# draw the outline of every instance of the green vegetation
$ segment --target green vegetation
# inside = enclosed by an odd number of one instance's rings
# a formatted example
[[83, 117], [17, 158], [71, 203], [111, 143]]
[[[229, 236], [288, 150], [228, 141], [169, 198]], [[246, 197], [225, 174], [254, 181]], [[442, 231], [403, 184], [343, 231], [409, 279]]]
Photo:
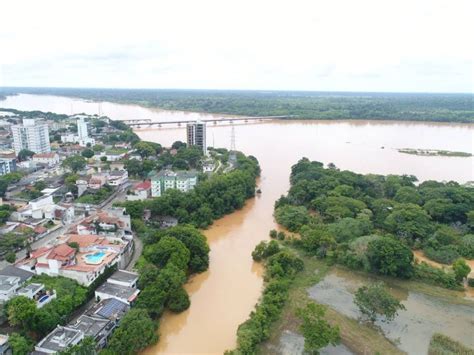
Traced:
[[97, 205], [101, 203], [111, 196], [113, 194], [114, 190], [110, 185], [104, 185], [104, 186], [96, 191], [93, 191], [93, 192], [89, 190], [81, 196], [75, 200], [75, 202], [80, 203], [89, 204], [93, 204]]
[[402, 148], [404, 149], [399, 149], [397, 150], [401, 153], [414, 155], [427, 156], [437, 156], [458, 157], [470, 157], [473, 155], [470, 153], [465, 152], [449, 151], [444, 150], [426, 149], [420, 149]]
[[429, 346], [428, 353], [430, 355], [460, 355], [458, 354], [467, 355], [474, 355], [474, 350], [467, 347], [460, 343], [442, 334], [436, 333], [432, 336]]
[[464, 259], [461, 258], [456, 260], [453, 264], [453, 270], [455, 275], [456, 281], [461, 282], [468, 276], [471, 271], [471, 269], [467, 264]]
[[310, 254], [357, 269], [399, 278], [414, 278], [449, 288], [458, 288], [467, 268], [457, 265], [458, 273], [448, 270], [436, 270], [425, 264], [415, 264], [412, 249], [423, 249], [427, 255], [438, 261], [450, 263], [462, 256], [472, 256], [474, 241], [472, 235], [472, 212], [474, 208], [474, 188], [460, 185], [455, 182], [442, 183], [429, 180], [415, 186], [416, 176], [397, 176], [363, 175], [337, 169], [333, 164], [326, 169], [320, 162], [311, 162], [305, 158], [292, 167], [291, 186], [288, 195], [280, 198], [275, 205], [275, 216], [278, 222], [293, 232], [299, 232], [301, 239], [293, 242]]
[[32, 157], [35, 153], [34, 152], [27, 149], [22, 149], [18, 154], [18, 160], [21, 161], [25, 161]]
[[128, 201], [123, 204], [132, 218], [138, 219], [142, 218], [144, 209], [150, 209], [152, 220], [164, 216], [172, 216], [177, 218], [180, 223], [191, 224], [199, 228], [207, 228], [214, 220], [243, 207], [247, 199], [255, 195], [256, 179], [260, 172], [257, 160], [251, 156], [247, 157], [241, 153], [237, 153], [237, 168], [227, 174], [215, 175], [200, 181], [194, 189], [186, 193], [173, 189], [168, 190], [160, 197], [143, 201]]
[[[282, 250], [268, 257], [265, 261], [265, 288], [259, 302], [251, 313], [249, 319], [239, 326], [237, 332], [237, 349], [227, 353], [238, 354], [254, 354], [259, 344], [268, 339], [273, 323], [278, 320], [281, 314], [283, 307], [288, 299], [291, 283], [297, 273], [304, 269], [304, 262], [293, 253], [287, 250]], [[271, 255], [264, 250], [258, 254], [265, 255]], [[265, 248], [274, 248], [270, 242]], [[266, 249], [260, 245], [258, 249]]]
[[397, 316], [399, 310], [405, 310], [404, 304], [402, 304], [386, 290], [385, 285], [380, 282], [367, 286], [363, 286], [358, 289], [355, 295], [354, 303], [358, 306], [361, 313], [368, 318], [371, 322], [375, 322], [378, 316], [382, 317], [385, 321], [390, 322]]
[[0, 197], [4, 197], [8, 187], [10, 184], [18, 182], [22, 178], [22, 174], [17, 172], [13, 172], [15, 173], [9, 173], [2, 176], [0, 176]]
[[114, 354], [118, 354], [129, 355], [136, 354], [148, 346], [157, 342], [158, 338], [156, 334], [156, 324], [151, 320], [146, 311], [139, 309], [131, 309], [122, 319], [119, 327], [114, 332], [109, 342], [107, 350]]
[[73, 155], [73, 156], [68, 157], [62, 162], [62, 166], [65, 168], [69, 169], [74, 173], [76, 173], [81, 170], [85, 168], [86, 164], [86, 159], [82, 156], [77, 155]]
[[60, 352], [59, 354], [62, 355], [95, 355], [97, 354], [96, 345], [95, 339], [89, 336], [86, 336], [80, 343], [72, 346], [70, 346], [65, 350]]
[[297, 309], [297, 316], [301, 319], [302, 323], [299, 328], [305, 339], [304, 348], [307, 353], [312, 354], [318, 354], [319, 350], [330, 344], [333, 345], [337, 345], [340, 341], [340, 331], [338, 327], [331, 326], [324, 318], [326, 311], [325, 307], [316, 303], [310, 302], [305, 307]]
[[22, 296], [14, 297], [5, 304], [5, 310], [10, 325], [17, 327], [24, 332], [33, 333], [39, 338], [45, 335], [55, 328], [57, 324], [64, 324], [68, 321], [71, 314], [88, 299], [88, 291], [85, 287], [81, 286], [74, 280], [63, 277], [53, 277], [45, 275], [35, 275], [31, 281], [44, 284], [47, 290], [53, 290], [57, 293], [57, 298], [53, 300], [42, 308], [37, 309], [34, 301]]
[[[125, 160], [125, 168], [130, 176], [143, 178], [147, 177], [149, 173], [155, 169], [161, 169], [170, 166], [176, 170], [181, 170], [196, 169], [200, 168], [200, 164], [203, 154], [201, 150], [196, 147], [185, 148], [187, 146], [180, 146], [176, 154], [177, 155], [172, 155], [168, 150], [162, 151], [161, 145], [149, 142], [139, 142], [133, 147], [137, 150], [137, 145], [140, 145], [137, 151], [143, 158], [141, 161], [136, 159], [129, 159]], [[161, 153], [155, 160], [147, 159], [153, 156], [155, 158], [157, 153]]]
[[4, 91], [3, 95], [15, 93], [45, 94], [78, 97], [91, 100], [138, 104], [150, 107], [159, 107], [163, 109], [242, 115], [249, 116], [293, 116], [300, 119], [358, 119], [431, 121], [474, 122], [474, 111], [472, 105], [472, 94], [431, 94], [361, 93], [339, 92], [269, 91], [226, 91], [204, 90], [154, 90], [132, 89], [125, 90], [107, 89], [74, 89], [52, 88], [23, 88]]
[[25, 355], [30, 354], [30, 353], [33, 349], [33, 347], [34, 343], [29, 339], [17, 333], [12, 333], [9, 337], [8, 342], [12, 350], [13, 354], [14, 355]]

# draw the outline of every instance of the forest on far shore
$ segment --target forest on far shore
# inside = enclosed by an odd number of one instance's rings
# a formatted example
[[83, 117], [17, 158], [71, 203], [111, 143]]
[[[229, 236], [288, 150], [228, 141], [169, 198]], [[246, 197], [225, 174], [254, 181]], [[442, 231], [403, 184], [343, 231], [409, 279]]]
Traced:
[[474, 123], [473, 94], [389, 93], [327, 92], [285, 91], [249, 91], [142, 89], [93, 89], [59, 88], [0, 88], [0, 100], [6, 96], [19, 93], [57, 95], [82, 98], [88, 100], [135, 104], [150, 107], [158, 107], [163, 109], [250, 116], [286, 116], [290, 119], [363, 119]]

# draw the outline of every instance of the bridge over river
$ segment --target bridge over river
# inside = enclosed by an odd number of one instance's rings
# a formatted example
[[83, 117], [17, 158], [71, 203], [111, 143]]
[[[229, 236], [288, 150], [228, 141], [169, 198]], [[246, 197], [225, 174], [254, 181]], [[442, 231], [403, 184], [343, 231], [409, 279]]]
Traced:
[[[132, 119], [128, 120], [122, 120], [120, 121], [132, 127], [141, 128], [157, 127], [161, 127], [167, 125], [175, 125], [179, 126], [184, 125], [188, 123], [196, 122], [196, 120], [185, 120], [163, 121], [154, 121], [151, 119], [137, 119], [135, 120]], [[216, 125], [220, 123], [248, 122], [260, 122], [279, 119], [286, 119], [296, 117], [294, 116], [275, 116], [253, 117], [226, 117], [211, 119], [203, 119], [199, 121], [201, 122], [212, 123]]]

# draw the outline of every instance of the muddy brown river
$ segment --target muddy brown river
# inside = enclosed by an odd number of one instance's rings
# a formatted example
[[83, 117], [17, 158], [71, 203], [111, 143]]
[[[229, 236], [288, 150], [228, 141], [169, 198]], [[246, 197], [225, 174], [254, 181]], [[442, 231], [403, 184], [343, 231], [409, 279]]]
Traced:
[[[326, 163], [333, 162], [337, 167], [361, 173], [396, 174], [414, 174], [421, 180], [452, 180], [463, 182], [474, 181], [474, 157], [425, 157], [398, 153], [397, 149], [404, 148], [432, 149], [474, 152], [474, 125], [445, 123], [360, 121], [271, 121], [263, 123], [235, 124], [236, 149], [256, 156], [263, 171], [259, 183], [262, 194], [248, 202], [244, 208], [215, 222], [205, 233], [211, 249], [209, 271], [192, 278], [186, 286], [191, 298], [191, 309], [178, 315], [166, 314], [160, 322], [160, 343], [144, 352], [148, 354], [167, 353], [181, 353], [220, 354], [235, 346], [237, 326], [245, 320], [257, 301], [262, 287], [262, 271], [260, 266], [252, 262], [250, 254], [256, 244], [267, 237], [269, 229], [276, 228], [272, 215], [273, 204], [289, 187], [288, 179], [291, 166], [303, 156]], [[31, 95], [17, 95], [0, 102], [0, 106], [25, 110], [37, 110], [61, 113], [82, 113], [95, 114], [99, 112], [114, 119], [133, 119], [150, 118], [154, 120], [167, 120], [208, 118], [217, 116], [194, 113], [170, 112], [133, 105], [127, 105], [104, 102], [100, 104], [71, 98]], [[143, 139], [158, 142], [167, 147], [177, 140], [185, 140], [185, 130], [178, 128], [137, 129], [136, 133]], [[230, 148], [231, 125], [209, 124], [207, 132], [207, 146]]]

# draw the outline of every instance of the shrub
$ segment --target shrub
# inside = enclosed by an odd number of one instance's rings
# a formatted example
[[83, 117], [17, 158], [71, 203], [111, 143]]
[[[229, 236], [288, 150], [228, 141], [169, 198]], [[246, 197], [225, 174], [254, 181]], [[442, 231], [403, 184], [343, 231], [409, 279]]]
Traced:
[[453, 245], [445, 245], [436, 250], [430, 247], [424, 248], [424, 252], [427, 257], [437, 262], [448, 265], [453, 263], [453, 261], [459, 258], [458, 248]]
[[422, 281], [428, 283], [438, 286], [450, 289], [461, 289], [455, 277], [454, 272], [449, 271], [445, 271], [441, 269], [433, 267], [424, 262], [421, 263], [414, 266], [414, 278]]

